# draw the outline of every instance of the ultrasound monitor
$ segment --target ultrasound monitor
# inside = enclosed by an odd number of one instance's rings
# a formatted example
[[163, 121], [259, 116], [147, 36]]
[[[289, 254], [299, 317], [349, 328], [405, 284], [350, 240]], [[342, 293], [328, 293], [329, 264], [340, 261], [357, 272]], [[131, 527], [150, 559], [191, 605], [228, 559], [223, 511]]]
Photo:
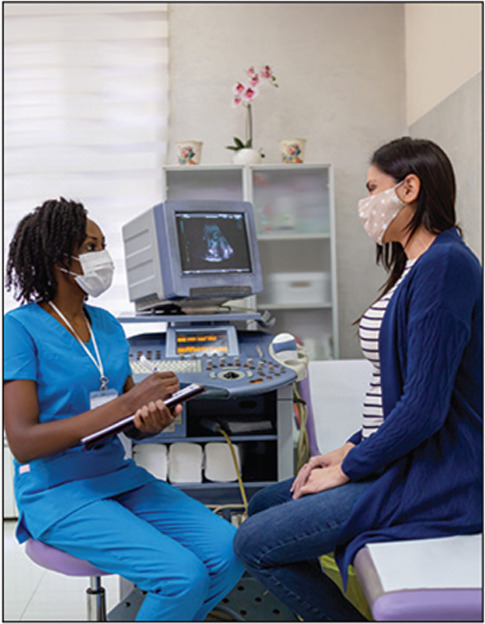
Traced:
[[122, 229], [129, 294], [130, 301], [135, 303], [137, 311], [149, 311], [165, 307], [171, 303], [183, 307], [220, 305], [228, 300], [252, 295], [262, 290], [262, 279], [252, 204], [246, 202], [211, 200], [169, 200], [155, 206], [124, 225]]

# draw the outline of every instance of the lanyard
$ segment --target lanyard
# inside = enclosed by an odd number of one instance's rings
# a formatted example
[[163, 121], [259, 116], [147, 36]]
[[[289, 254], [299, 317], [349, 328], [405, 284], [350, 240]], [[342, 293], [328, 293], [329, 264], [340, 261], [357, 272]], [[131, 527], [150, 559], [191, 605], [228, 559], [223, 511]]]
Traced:
[[95, 336], [90, 323], [86, 320], [93, 343], [96, 356], [96, 360], [95, 358], [78, 335], [70, 323], [58, 308], [52, 301], [47, 302], [56, 312], [69, 328], [92, 361], [100, 373], [100, 390], [103, 391], [107, 389], [108, 378], [104, 374], [103, 366], [96, 341]]

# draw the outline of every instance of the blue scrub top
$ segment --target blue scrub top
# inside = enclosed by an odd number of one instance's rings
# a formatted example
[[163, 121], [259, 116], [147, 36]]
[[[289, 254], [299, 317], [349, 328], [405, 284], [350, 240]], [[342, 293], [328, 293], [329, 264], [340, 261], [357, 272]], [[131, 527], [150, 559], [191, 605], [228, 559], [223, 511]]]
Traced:
[[[19, 511], [18, 539], [21, 543], [31, 536], [37, 538], [58, 520], [93, 501], [115, 495], [142, 485], [155, 478], [126, 457], [121, 441], [115, 436], [95, 448], [87, 451], [81, 444], [60, 453], [24, 464], [14, 461], [15, 472], [14, 483], [16, 500]], [[52, 316], [35, 303], [30, 303], [7, 313], [4, 318], [4, 380], [31, 380], [36, 382], [39, 406], [39, 422], [44, 423], [77, 415], [90, 409], [90, 393], [100, 389], [99, 371], [74, 336]], [[121, 393], [127, 377], [131, 374], [128, 355], [129, 347], [121, 325], [111, 314], [102, 309], [86, 305], [85, 309], [91, 321], [109, 388]], [[95, 355], [91, 338], [86, 347]]]

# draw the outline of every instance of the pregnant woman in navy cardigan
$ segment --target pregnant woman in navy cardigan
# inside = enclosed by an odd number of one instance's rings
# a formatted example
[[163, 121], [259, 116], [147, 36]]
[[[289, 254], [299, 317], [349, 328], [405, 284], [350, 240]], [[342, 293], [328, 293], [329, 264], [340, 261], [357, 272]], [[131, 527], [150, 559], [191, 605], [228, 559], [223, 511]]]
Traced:
[[358, 327], [363, 354], [373, 363], [373, 376], [364, 402], [362, 427], [338, 450], [311, 458], [295, 478], [262, 490], [250, 501], [250, 516], [236, 533], [235, 550], [250, 572], [305, 621], [351, 621], [364, 619], [319, 567], [318, 556], [334, 551], [344, 579], [357, 551], [367, 542], [437, 537], [482, 531], [482, 316], [482, 271], [478, 260], [464, 243], [455, 216], [455, 180], [451, 162], [434, 142], [404, 137], [384, 145], [373, 154], [367, 178], [368, 197], [359, 202], [358, 214], [366, 231], [377, 244], [377, 258], [390, 273], [380, 298], [363, 314]]

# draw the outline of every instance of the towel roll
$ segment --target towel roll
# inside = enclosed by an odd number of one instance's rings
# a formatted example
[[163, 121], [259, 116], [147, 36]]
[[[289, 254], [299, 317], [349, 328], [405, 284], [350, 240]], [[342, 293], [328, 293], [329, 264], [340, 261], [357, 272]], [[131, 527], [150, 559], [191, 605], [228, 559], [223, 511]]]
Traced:
[[171, 483], [198, 483], [202, 482], [202, 474], [203, 450], [200, 444], [184, 442], [170, 444], [168, 458], [168, 478]]
[[[237, 478], [237, 474], [229, 445], [225, 442], [210, 442], [205, 445], [205, 469], [204, 473], [206, 480], [222, 482], [235, 481]], [[233, 445], [239, 466], [241, 470], [241, 451], [239, 445]]]
[[144, 468], [156, 477], [163, 480], [167, 480], [167, 447], [165, 444], [157, 443], [143, 443], [139, 444], [135, 444], [133, 450], [133, 458], [136, 464]]

